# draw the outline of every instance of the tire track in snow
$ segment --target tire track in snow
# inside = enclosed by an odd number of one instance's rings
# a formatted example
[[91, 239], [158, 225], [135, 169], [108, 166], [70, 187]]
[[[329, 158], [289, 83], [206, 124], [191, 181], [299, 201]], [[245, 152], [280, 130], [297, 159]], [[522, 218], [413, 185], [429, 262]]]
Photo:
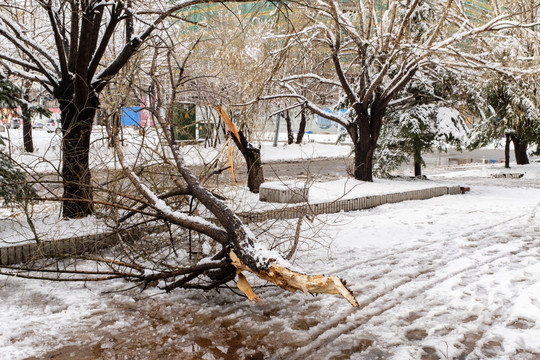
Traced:
[[[460, 234], [453, 235], [456, 237], [469, 237], [480, 231], [482, 232], [485, 231], [500, 227], [507, 224], [520, 219], [524, 216], [529, 214], [528, 212], [523, 214], [506, 220], [502, 222], [472, 231], [466, 231]], [[343, 266], [339, 268], [333, 269], [334, 274], [339, 274], [356, 267], [366, 264], [370, 264], [377, 261], [384, 260], [388, 260], [388, 255], [387, 254], [372, 258], [365, 260], [360, 260], [354, 263]], [[408, 247], [404, 247], [398, 250], [392, 252], [392, 257], [396, 257], [396, 255], [402, 255], [409, 252], [413, 251], [419, 251], [430, 247], [434, 247], [432, 243], [428, 243], [415, 246]], [[534, 208], [540, 207], [540, 203]]]
[[[358, 315], [353, 311], [349, 311], [346, 316], [336, 322], [329, 324], [332, 326], [326, 329], [323, 333], [316, 335], [316, 340], [310, 341], [310, 343], [302, 348], [296, 349], [296, 354], [290, 359], [296, 359], [304, 355], [315, 352], [325, 346], [329, 345], [340, 337], [354, 331], [374, 318], [378, 317], [406, 301], [410, 301], [416, 299], [417, 295], [435, 287], [439, 284], [456, 276], [468, 273], [472, 270], [476, 271], [478, 267], [488, 264], [506, 257], [512, 252], [507, 252], [491, 258], [481, 263], [475, 263], [451, 273], [444, 277], [435, 277], [425, 285], [421, 287], [415, 286], [413, 290], [409, 291], [409, 295], [401, 294], [396, 298], [391, 296], [393, 292], [405, 285], [413, 284], [419, 278], [408, 279], [392, 289], [388, 292], [377, 297], [375, 301], [367, 304], [363, 304], [359, 311], [365, 310], [363, 314]], [[385, 302], [384, 306], [380, 307], [379, 302]], [[431, 271], [420, 274], [422, 276], [433, 271]], [[389, 302], [385, 299], [390, 296]]]
[[[449, 279], [461, 275], [508, 256], [527, 251], [522, 243], [520, 251], [513, 250], [503, 251], [499, 250], [496, 254], [489, 256], [483, 255], [484, 261], [479, 262], [473, 260], [494, 245], [507, 243], [516, 239], [510, 238], [500, 242], [501, 236], [497, 229], [502, 226], [520, 219], [524, 219], [524, 215], [520, 215], [480, 230], [465, 232], [463, 237], [477, 245], [472, 249], [463, 247], [463, 243], [457, 245], [455, 250], [461, 250], [451, 257], [445, 258], [440, 255], [432, 256], [440, 252], [440, 244], [408, 248], [397, 253], [404, 256], [411, 252], [414, 256], [404, 266], [414, 263], [421, 269], [425, 263], [435, 260], [444, 260], [423, 270], [418, 271], [416, 275], [403, 278], [384, 288], [384, 292], [360, 301], [360, 309], [351, 309], [334, 317], [321, 328], [317, 326], [316, 331], [310, 332], [310, 338], [304, 346], [297, 349], [291, 358], [295, 359], [314, 352], [330, 344], [343, 335], [348, 334], [372, 319], [381, 315], [406, 301], [410, 301], [416, 298], [418, 294], [426, 291]], [[471, 258], [468, 265], [451, 272], [443, 271], [446, 276], [437, 276], [437, 271], [462, 258]], [[510, 227], [506, 233], [510, 233], [514, 230], [524, 231], [523, 221], [519, 221]], [[415, 252], [420, 249], [430, 251], [421, 254], [421, 258], [417, 258]], [[404, 294], [393, 296], [395, 292], [408, 286]], [[383, 270], [378, 274], [382, 276], [388, 276], [388, 271]], [[526, 218], [525, 225], [531, 226], [530, 220]], [[377, 259], [372, 259], [368, 262], [384, 259], [383, 255]], [[346, 266], [342, 271], [353, 268], [355, 266]], [[390, 263], [386, 262], [379, 265], [388, 267]], [[422, 285], [417, 287], [418, 281], [426, 282]], [[370, 272], [370, 278], [375, 277]], [[356, 265], [365, 264], [361, 262]], [[489, 230], [489, 234], [484, 233]]]
[[[390, 258], [387, 254], [366, 260], [353, 263], [335, 270], [331, 272], [337, 275], [353, 268], [367, 265], [371, 265], [376, 268], [381, 268], [375, 271], [369, 270], [369, 281], [367, 285], [360, 288], [353, 285], [352, 289], [354, 293], [373, 293], [377, 294], [369, 298], [359, 301], [360, 309], [354, 309], [348, 308], [333, 316], [322, 329], [318, 327], [310, 332], [305, 338], [304, 343], [310, 343], [314, 339], [342, 323], [346, 323], [348, 318], [357, 311], [361, 310], [378, 299], [406, 284], [411, 282], [411, 278], [415, 278], [430, 272], [444, 264], [433, 264], [437, 259], [436, 255], [439, 250], [439, 245], [434, 245], [431, 243], [418, 246], [402, 248], [391, 253]], [[392, 271], [392, 267], [399, 264], [399, 257], [403, 258], [405, 254], [411, 252], [422, 252], [423, 258], [414, 258], [411, 264], [401, 265], [410, 267], [412, 270], [417, 269], [423, 269], [398, 280], [389, 285], [387, 280], [381, 289], [372, 285], [375, 279], [388, 277], [388, 274]], [[465, 231], [454, 237], [470, 237], [478, 232], [492, 231], [507, 224], [523, 218], [523, 214], [503, 221], [496, 224], [483, 227], [474, 231]], [[446, 262], [462, 257], [462, 253], [458, 254]], [[269, 288], [268, 292], [278, 296], [275, 289]], [[479, 247], [477, 251], [483, 251]]]
[[[462, 316], [463, 321], [467, 322], [466, 331], [456, 325], [446, 334], [450, 338], [464, 336], [464, 339], [459, 342], [461, 346], [456, 349], [462, 352], [455, 359], [473, 358], [478, 359], [495, 357], [499, 346], [499, 334], [493, 334], [492, 329], [513, 327], [527, 330], [527, 321], [520, 321], [518, 316], [511, 323], [507, 322], [512, 312], [512, 302], [505, 297], [497, 298], [496, 294], [501, 294], [498, 290], [501, 273], [503, 274], [518, 270], [522, 271], [530, 264], [521, 262], [526, 259], [532, 259], [535, 263], [538, 259], [538, 248], [540, 244], [539, 237], [540, 229], [534, 229], [533, 234], [522, 237], [520, 251], [511, 250], [506, 254], [492, 262], [492, 266], [487, 269], [482, 275], [489, 275], [477, 277], [478, 271], [472, 271], [469, 276], [466, 272], [460, 279], [461, 283], [459, 300], [464, 301], [468, 299], [477, 302], [482, 308], [473, 314], [468, 314], [467, 320]], [[517, 283], [513, 281], [507, 283], [507, 292], [515, 295], [514, 299], [520, 296], [523, 287], [531, 286], [537, 282], [537, 278], [529, 278], [526, 280], [521, 278]], [[489, 313], [489, 318], [486, 323], [485, 313]], [[493, 303], [500, 303], [495, 307]]]

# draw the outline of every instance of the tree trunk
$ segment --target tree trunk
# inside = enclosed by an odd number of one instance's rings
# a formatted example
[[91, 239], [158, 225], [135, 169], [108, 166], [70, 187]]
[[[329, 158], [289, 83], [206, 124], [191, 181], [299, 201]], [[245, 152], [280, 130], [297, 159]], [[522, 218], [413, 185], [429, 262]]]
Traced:
[[[34, 151], [32, 132], [32, 127], [31, 112], [27, 104], [21, 104], [22, 116], [23, 140], [25, 152], [31, 153], [35, 152]], [[26, 89], [23, 96], [27, 103], [31, 102], [30, 101], [29, 88], [30, 90], [31, 85], [29, 82], [25, 82], [25, 87]]]
[[233, 135], [232, 137], [239, 150], [241, 151], [246, 162], [248, 173], [248, 187], [250, 191], [254, 193], [258, 193], [261, 184], [264, 183], [264, 177], [261, 159], [260, 149], [256, 148], [251, 144], [247, 140], [244, 135], [242, 131], [238, 131], [239, 139]]
[[529, 160], [527, 155], [528, 141], [524, 140], [520, 140], [520, 139], [513, 135], [512, 136], [512, 141], [514, 145], [514, 147], [516, 162], [518, 165], [522, 165], [529, 164]]
[[506, 135], [505, 148], [505, 168], [510, 168], [510, 143], [511, 139], [510, 138], [510, 134], [504, 134]]
[[23, 139], [25, 152], [31, 153], [35, 152], [34, 151], [32, 132], [32, 128], [31, 113], [27, 105], [22, 105], [22, 119]]
[[242, 131], [239, 131], [236, 126], [231, 120], [222, 106], [217, 106], [216, 109], [224, 122], [233, 140], [245, 159], [248, 171], [248, 187], [251, 192], [258, 193], [260, 186], [264, 181], [260, 150], [248, 142]]
[[62, 169], [61, 173], [62, 177], [64, 191], [62, 203], [62, 213], [64, 218], [81, 218], [92, 214], [94, 212], [89, 161], [90, 140], [93, 120], [96, 112], [97, 106], [84, 108], [79, 112], [74, 105], [64, 102], [60, 104], [61, 108], [62, 124]]
[[297, 136], [296, 144], [302, 144], [303, 138], [305, 131], [307, 119], [306, 114], [306, 109], [303, 107], [301, 111], [301, 117], [298, 131]]
[[289, 145], [293, 143], [294, 141], [294, 135], [292, 129], [292, 125], [289, 111], [287, 111], [285, 115], [286, 125], [287, 126], [288, 142]]
[[248, 187], [250, 191], [254, 193], [258, 193], [261, 185], [264, 181], [263, 169], [262, 167], [260, 151], [259, 149], [253, 149], [249, 151], [249, 155], [246, 159], [248, 168]]
[[372, 151], [370, 151], [369, 144], [367, 145], [361, 142], [363, 140], [365, 141], [365, 139], [359, 139], [359, 141], [355, 145], [355, 153], [353, 175], [355, 179], [359, 180], [373, 182], [372, 170], [373, 164], [372, 155]]
[[371, 115], [365, 114], [357, 115], [356, 123], [348, 125], [347, 130], [354, 144], [354, 167], [352, 172], [355, 179], [359, 180], [373, 182], [373, 156], [382, 124], [382, 118], [384, 114], [384, 111], [373, 111], [372, 107]]
[[422, 150], [421, 141], [418, 139], [413, 139], [413, 150], [414, 172], [414, 177], [418, 177], [422, 175], [422, 167], [423, 161], [421, 151]]

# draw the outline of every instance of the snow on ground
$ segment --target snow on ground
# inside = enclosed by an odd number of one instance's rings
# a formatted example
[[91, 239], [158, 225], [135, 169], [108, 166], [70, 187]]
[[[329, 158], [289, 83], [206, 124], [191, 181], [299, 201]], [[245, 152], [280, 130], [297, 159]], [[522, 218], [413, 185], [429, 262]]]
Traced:
[[[334, 274], [346, 279], [361, 306], [353, 309], [343, 298], [325, 295], [315, 297], [289, 293], [273, 287], [255, 289], [266, 304], [255, 305], [227, 291], [205, 293], [176, 291], [171, 294], [143, 293], [134, 290], [118, 293], [101, 293], [130, 286], [119, 281], [106, 284], [83, 284], [49, 283], [19, 279], [3, 279], [0, 287], [2, 322], [0, 345], [5, 359], [46, 358], [108, 359], [120, 356], [143, 359], [416, 359], [538, 359], [540, 351], [540, 193], [538, 188], [500, 187], [497, 179], [485, 179], [485, 184], [473, 187], [467, 194], [385, 205], [369, 210], [319, 217], [324, 224], [324, 235], [334, 239], [330, 248], [322, 247], [297, 256], [296, 264], [309, 272]], [[308, 237], [310, 224], [305, 222], [305, 232]]]
[[263, 163], [279, 161], [292, 161], [305, 160], [315, 158], [341, 158], [346, 157], [351, 154], [351, 145], [343, 145], [325, 144], [313, 142], [308, 142], [301, 145], [294, 144], [290, 145], [280, 144], [275, 148], [271, 143], [263, 143], [261, 149], [261, 155]]
[[34, 211], [31, 219], [35, 232], [35, 234], [31, 228], [25, 216], [21, 215], [16, 209], [12, 209], [0, 208], [0, 247], [16, 245], [20, 245], [24, 243], [33, 242], [36, 237], [41, 241], [47, 241], [88, 235], [106, 232], [111, 230], [103, 221], [93, 216], [81, 219], [62, 219], [60, 215], [60, 209], [58, 205], [36, 205], [38, 210]]
[[513, 164], [509, 169], [505, 168], [503, 163], [489, 164], [484, 164], [482, 165], [473, 163], [457, 166], [453, 166], [451, 172], [444, 170], [440, 173], [432, 173], [429, 177], [430, 179], [471, 178], [484, 178], [495, 177], [502, 174], [523, 174], [522, 178], [526, 180], [540, 180], [540, 161], [532, 161], [531, 164], [525, 165], [517, 165]]
[[[351, 199], [375, 195], [380, 195], [424, 189], [450, 185], [446, 182], [434, 181], [426, 181], [407, 179], [396, 180], [376, 179], [372, 182], [365, 182], [350, 178], [343, 178], [338, 180], [320, 181], [291, 180], [281, 181], [265, 182], [262, 186], [270, 189], [300, 191], [305, 187], [309, 188], [307, 200], [310, 204], [327, 203], [339, 200]], [[248, 191], [245, 186], [240, 187], [236, 186], [228, 189], [229, 193], [234, 195], [229, 198], [228, 205], [237, 212], [260, 211], [285, 208], [292, 204], [272, 203], [259, 200], [259, 194], [254, 194]], [[454, 183], [459, 185], [459, 181]]]
[[[0, 359], [315, 359], [540, 359], [540, 163], [510, 168], [526, 174], [522, 179], [496, 179], [489, 173], [502, 170], [485, 165], [465, 166], [468, 172], [457, 177], [448, 169], [434, 171], [430, 177], [453, 184], [475, 179], [469, 193], [380, 206], [369, 210], [320, 216], [313, 222], [303, 222], [303, 252], [297, 254], [295, 264], [308, 272], [337, 275], [346, 280], [361, 305], [353, 309], [344, 299], [331, 295], [308, 296], [272, 287], [255, 288], [265, 305], [255, 305], [227, 290], [218, 292], [180, 291], [164, 294], [154, 289], [141, 293], [138, 289], [116, 292], [131, 286], [119, 280], [106, 283], [56, 283], [16, 278], [0, 278], [0, 319]], [[376, 181], [373, 185], [376, 191], [391, 186], [385, 181]], [[335, 188], [347, 186], [342, 182], [335, 182]]]
[[[308, 202], [312, 204], [330, 202], [337, 200], [350, 199], [373, 195], [379, 195], [444, 186], [449, 184], [433, 181], [396, 181], [377, 179], [372, 183], [368, 183], [349, 178], [336, 180], [312, 182], [301, 186], [309, 186]], [[32, 223], [38, 238], [44, 241], [94, 234], [111, 230], [104, 222], [94, 217], [66, 220], [61, 218], [58, 204], [37, 204], [32, 215]], [[0, 208], [0, 247], [34, 241], [35, 236], [25, 216], [15, 209]], [[290, 204], [270, 203], [259, 200], [259, 194], [250, 193], [246, 186], [233, 186], [227, 190], [229, 194], [228, 205], [237, 212], [260, 211], [285, 208]], [[264, 185], [271, 187], [278, 187], [286, 189], [291, 186], [289, 182], [277, 182]]]
[[[61, 167], [61, 137], [54, 133], [49, 133], [43, 129], [34, 129], [33, 138], [35, 151], [31, 154], [24, 153], [22, 131], [21, 129], [10, 129], [6, 135], [9, 143], [8, 151], [17, 162], [37, 172], [58, 172]], [[287, 145], [281, 142], [275, 148], [271, 142], [264, 142], [255, 146], [261, 146], [261, 154], [263, 162], [304, 160], [314, 158], [343, 158], [351, 154], [351, 145], [343, 145], [323, 144], [312, 141], [306, 136], [306, 143], [299, 145], [295, 144]], [[148, 131], [144, 137], [133, 129], [125, 128], [122, 133], [124, 154], [128, 164], [160, 161], [163, 150], [160, 138], [155, 131]], [[110, 145], [104, 127], [95, 126], [92, 133], [91, 146], [91, 167], [101, 167], [105, 164], [109, 168], [121, 168]], [[227, 152], [219, 144], [216, 148], [200, 146], [186, 145], [181, 147], [186, 163], [191, 166], [196, 165], [209, 164], [217, 158], [226, 161]], [[335, 139], [335, 135], [331, 138]]]
[[349, 178], [325, 182], [314, 182], [310, 188], [309, 199], [310, 203], [328, 202], [338, 199], [349, 199], [366, 196], [379, 195], [417, 190], [448, 185], [438, 182], [416, 181], [402, 181], [396, 180], [376, 179], [372, 182], [364, 182]]

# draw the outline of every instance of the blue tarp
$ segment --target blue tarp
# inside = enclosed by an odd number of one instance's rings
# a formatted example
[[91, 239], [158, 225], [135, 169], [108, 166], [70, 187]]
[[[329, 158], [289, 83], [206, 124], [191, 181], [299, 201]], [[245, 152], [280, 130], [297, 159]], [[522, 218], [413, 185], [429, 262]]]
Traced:
[[[333, 126], [337, 127], [337, 124], [330, 120], [319, 115], [316, 115], [315, 120], [316, 124], [322, 129], [328, 129]], [[345, 112], [346, 114], [346, 109], [342, 109], [336, 112], [334, 112], [330, 109], [325, 107], [324, 111], [332, 114], [344, 116]]]
[[136, 106], [137, 107], [126, 107], [122, 108], [121, 117], [121, 125], [124, 126], [139, 126], [140, 122], [140, 112], [139, 114], [140, 107]]

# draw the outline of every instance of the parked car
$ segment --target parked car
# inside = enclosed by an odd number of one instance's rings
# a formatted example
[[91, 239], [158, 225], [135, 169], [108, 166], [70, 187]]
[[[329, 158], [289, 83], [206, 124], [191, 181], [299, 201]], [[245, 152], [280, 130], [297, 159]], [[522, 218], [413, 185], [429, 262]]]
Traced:
[[19, 129], [21, 125], [22, 122], [21, 119], [17, 118], [12, 118], [11, 121], [11, 128], [14, 129]]
[[54, 132], [59, 133], [61, 132], [61, 122], [58, 120], [53, 119], [49, 119], [46, 123], [45, 125], [45, 129], [50, 133]]
[[32, 122], [32, 128], [35, 129], [42, 129], [43, 127], [43, 123], [40, 121], [36, 120]]

